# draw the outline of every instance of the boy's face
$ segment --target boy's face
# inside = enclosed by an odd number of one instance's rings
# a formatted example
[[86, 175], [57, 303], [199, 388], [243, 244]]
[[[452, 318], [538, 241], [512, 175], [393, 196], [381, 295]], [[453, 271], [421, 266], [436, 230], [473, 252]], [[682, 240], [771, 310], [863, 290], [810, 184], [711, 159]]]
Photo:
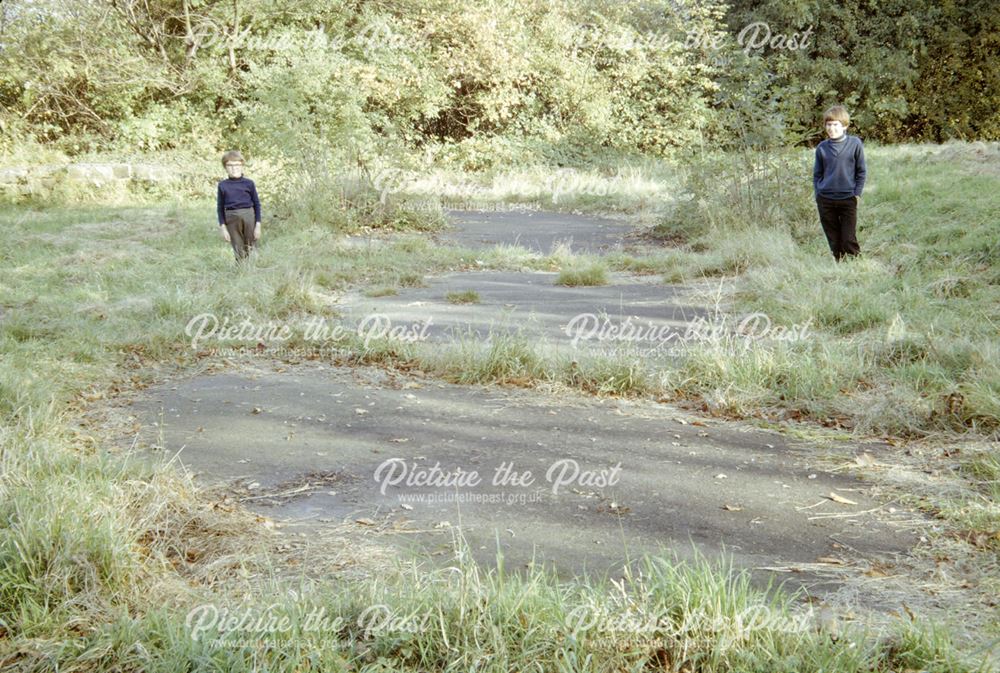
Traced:
[[227, 173], [230, 178], [238, 178], [242, 176], [243, 168], [243, 163], [238, 161], [230, 161], [225, 164], [225, 166]]
[[830, 139], [837, 139], [843, 136], [847, 128], [839, 121], [835, 120], [825, 121], [825, 130]]

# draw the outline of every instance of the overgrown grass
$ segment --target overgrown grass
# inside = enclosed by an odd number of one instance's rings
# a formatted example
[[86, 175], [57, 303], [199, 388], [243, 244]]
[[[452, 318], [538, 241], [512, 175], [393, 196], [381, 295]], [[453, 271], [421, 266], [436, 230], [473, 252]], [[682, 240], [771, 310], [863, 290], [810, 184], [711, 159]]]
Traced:
[[607, 269], [601, 262], [591, 262], [589, 263], [583, 263], [566, 268], [561, 269], [555, 281], [556, 285], [563, 285], [572, 287], [585, 286], [598, 286], [607, 284], [608, 280]]
[[363, 293], [367, 297], [376, 298], [386, 296], [394, 296], [399, 294], [397, 289], [390, 287], [379, 287], [367, 290]]
[[[234, 670], [369, 667], [435, 670], [478, 667], [598, 670], [689, 665], [692, 671], [972, 669], [956, 660], [947, 633], [904, 621], [895, 636], [828, 638], [755, 628], [743, 637], [716, 628], [697, 630], [693, 615], [729, 615], [765, 599], [742, 588], [735, 573], [650, 560], [626, 592], [642, 610], [665, 609], [681, 636], [653, 647], [614, 640], [608, 651], [595, 639], [566, 637], [559, 620], [579, 604], [615, 608], [606, 586], [558, 582], [540, 575], [516, 578], [466, 565], [452, 576], [416, 575], [403, 581], [362, 584], [351, 594], [316, 585], [312, 595], [352, 618], [363, 601], [384, 600], [403, 612], [433, 609], [435, 630], [418, 636], [363, 638], [348, 630], [333, 648], [316, 648], [307, 633], [250, 647], [212, 649], [187, 637], [183, 610], [208, 597], [219, 576], [239, 575], [252, 521], [216, 513], [173, 471], [149, 471], [108, 456], [92, 435], [68, 428], [66, 411], [154, 379], [158, 368], [198, 367], [201, 359], [185, 328], [196, 315], [246, 316], [257, 323], [336, 314], [328, 293], [354, 284], [378, 288], [420, 285], [425, 274], [461, 268], [548, 268], [574, 261], [561, 251], [543, 258], [512, 247], [475, 251], [441, 247], [413, 238], [361, 246], [347, 244], [339, 234], [368, 227], [422, 229], [435, 226], [354, 208], [351, 222], [331, 221], [320, 204], [267, 224], [259, 254], [239, 270], [211, 222], [211, 202], [140, 207], [81, 206], [49, 210], [17, 205], [0, 212], [0, 467], [0, 664], [39, 670], [173, 669], [217, 666]], [[631, 356], [562, 360], [551, 357], [523, 335], [498, 335], [487, 344], [461, 340], [448, 350], [395, 342], [348, 343], [357, 361], [413, 366], [461, 383], [563, 383], [598, 394], [695, 396], [719, 413], [749, 414], [791, 411], [863, 432], [996, 431], [1000, 407], [997, 332], [989, 308], [998, 301], [996, 238], [989, 233], [996, 209], [994, 176], [965, 174], [917, 154], [872, 148], [872, 184], [861, 212], [864, 258], [836, 266], [827, 256], [817, 225], [794, 214], [808, 211], [808, 194], [788, 195], [791, 207], [769, 211], [765, 201], [747, 201], [762, 218], [749, 223], [709, 195], [686, 222], [684, 245], [650, 260], [617, 258], [612, 267], [687, 279], [741, 275], [739, 293], [722, 298], [732, 306], [766, 312], [775, 326], [811, 321], [812, 339], [696, 343], [675, 367], [665, 369]], [[995, 524], [997, 461], [989, 452], [961, 464], [991, 508], [955, 510], [953, 517], [988, 533]], [[258, 593], [251, 603], [259, 608], [275, 598]]]
[[[774, 327], [808, 326], [807, 344], [762, 340], [749, 363], [741, 351], [707, 344], [688, 361], [685, 391], [695, 396], [725, 389], [724, 405], [742, 413], [777, 406], [823, 420], [833, 416], [860, 432], [916, 436], [956, 430], [989, 433], [1000, 431], [1000, 334], [993, 309], [1000, 300], [1000, 244], [990, 225], [1000, 220], [1000, 199], [994, 198], [1000, 175], [963, 170], [961, 162], [942, 162], [936, 149], [914, 147], [869, 147], [870, 178], [858, 219], [863, 258], [835, 264], [820, 230], [809, 183], [810, 152], [796, 152], [754, 170], [754, 161], [705, 162], [688, 183], [694, 198], [659, 226], [659, 231], [684, 241], [670, 258], [675, 265], [662, 271], [669, 281], [735, 276], [737, 290], [721, 299], [723, 310], [741, 315], [761, 311]], [[961, 144], [949, 155], [961, 154]]]
[[[336, 587], [327, 582], [278, 580], [239, 595], [210, 593], [206, 588], [176, 597], [174, 606], [146, 605], [140, 614], [114, 600], [97, 614], [89, 595], [90, 620], [74, 624], [72, 607], [65, 615], [39, 609], [50, 621], [37, 623], [34, 634], [14, 630], [0, 662], [24, 671], [49, 670], [54, 662], [72, 663], [77, 670], [161, 670], [210, 667], [222, 670], [384, 670], [423, 671], [467, 670], [502, 671], [533, 669], [587, 671], [640, 670], [688, 670], [709, 673], [763, 673], [778, 670], [834, 670], [840, 672], [888, 672], [912, 668], [941, 673], [987, 670], [957, 656], [946, 632], [905, 620], [877, 633], [801, 603], [781, 591], [754, 588], [748, 572], [704, 560], [681, 561], [666, 554], [643, 557], [619, 579], [562, 581], [538, 565], [525, 572], [511, 572], [498, 554], [495, 570], [475, 563], [459, 532], [452, 565], [436, 572], [403, 567], [383, 573], [379, 581], [352, 581]], [[18, 613], [9, 624], [25, 618], [24, 595], [7, 608]], [[115, 578], [121, 595], [136, 590], [125, 578]]]
[[453, 304], [462, 304], [479, 303], [480, 297], [478, 293], [474, 290], [466, 290], [464, 291], [458, 291], [448, 292], [445, 296], [446, 301]]
[[394, 184], [394, 193], [399, 199], [439, 200], [446, 206], [462, 208], [488, 208], [500, 204], [549, 210], [596, 212], [624, 212], [633, 214], [642, 219], [652, 219], [672, 205], [680, 187], [679, 172], [675, 163], [662, 159], [636, 156], [613, 168], [603, 165], [554, 168], [546, 165], [522, 166], [515, 169], [497, 169], [482, 173], [437, 169], [421, 174], [401, 172]]

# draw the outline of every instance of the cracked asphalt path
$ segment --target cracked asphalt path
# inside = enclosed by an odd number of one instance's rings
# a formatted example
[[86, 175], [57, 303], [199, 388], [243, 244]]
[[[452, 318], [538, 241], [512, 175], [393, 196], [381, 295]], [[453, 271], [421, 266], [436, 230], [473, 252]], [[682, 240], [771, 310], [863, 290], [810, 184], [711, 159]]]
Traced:
[[[915, 514], [898, 506], [893, 514], [869, 495], [863, 482], [824, 470], [815, 448], [742, 423], [699, 418], [650, 400], [597, 399], [573, 392], [461, 386], [369, 368], [347, 368], [305, 363], [276, 370], [249, 368], [193, 378], [150, 389], [130, 412], [158, 424], [145, 429], [145, 444], [159, 443], [208, 484], [236, 480], [249, 507], [276, 519], [292, 522], [302, 530], [332, 522], [353, 522], [362, 531], [377, 528], [402, 548], [445, 557], [452, 547], [451, 532], [460, 526], [478, 560], [493, 563], [498, 544], [510, 566], [549, 561], [565, 574], [611, 572], [643, 552], [671, 550], [686, 559], [695, 549], [711, 558], [729, 552], [738, 567], [754, 569], [763, 582], [771, 568], [801, 566], [793, 580], [820, 590], [834, 585], [838, 559], [847, 565], [861, 558], [888, 564], [915, 544], [916, 534], [905, 525]], [[476, 473], [480, 483], [470, 485], [469, 474]]]
[[[509, 568], [533, 562], [552, 564], [561, 575], [614, 572], [642, 553], [731, 554], [737, 567], [751, 569], [761, 582], [786, 579], [817, 592], [835, 591], [846, 571], [876, 564], [885, 569], [906, 556], [917, 541], [919, 513], [878, 501], [867, 483], [824, 468], [824, 449], [743, 423], [699, 418], [655, 401], [594, 398], [573, 391], [451, 385], [412, 374], [397, 374], [374, 368], [345, 368], [314, 361], [280, 365], [253, 357], [221, 372], [150, 387], [126, 412], [143, 424], [142, 444], [178, 456], [206, 484], [228, 483], [247, 506], [299, 530], [348, 521], [362, 535], [380, 534], [393, 544], [432, 559], [451, 560], [452, 534], [460, 528], [477, 559], [492, 564], [499, 546]], [[562, 288], [552, 285], [553, 274], [490, 272], [443, 276], [393, 297], [367, 299], [357, 292], [346, 295], [344, 309], [349, 319], [382, 310], [398, 320], [421, 319], [432, 309], [440, 320], [430, 339], [446, 340], [445, 326], [465, 326], [484, 338], [500, 318], [518, 326], [529, 325], [558, 343], [566, 321], [581, 311], [678, 326], [702, 314], [684, 301], [685, 290], [617, 274], [608, 287]], [[559, 214], [452, 213], [457, 228], [448, 235], [466, 245], [525, 244], [543, 252], [570, 235], [576, 248], [599, 251], [617, 248], [627, 231], [616, 221]], [[448, 305], [443, 296], [452, 289], [479, 291], [479, 305]]]

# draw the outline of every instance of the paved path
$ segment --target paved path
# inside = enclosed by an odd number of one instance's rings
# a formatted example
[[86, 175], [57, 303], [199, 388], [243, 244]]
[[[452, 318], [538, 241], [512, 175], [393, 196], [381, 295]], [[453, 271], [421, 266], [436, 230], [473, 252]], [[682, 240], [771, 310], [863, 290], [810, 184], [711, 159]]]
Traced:
[[454, 227], [440, 235], [441, 240], [466, 247], [490, 247], [497, 244], [519, 245], [535, 252], [549, 254], [559, 243], [566, 244], [572, 251], [580, 253], [605, 253], [624, 247], [632, 228], [621, 220], [575, 214], [528, 210], [496, 211], [484, 212], [474, 211], [446, 210], [446, 214]]
[[[907, 528], [891, 523], [915, 516], [900, 509], [891, 516], [866, 494], [865, 484], [822, 470], [813, 449], [792, 443], [780, 435], [732, 422], [702, 421], [655, 402], [597, 399], [569, 392], [554, 395], [532, 390], [461, 386], [390, 374], [374, 368], [349, 369], [310, 364], [283, 371], [232, 372], [194, 378], [152, 390], [135, 408], [140, 417], [159, 420], [159, 427], [147, 429], [146, 442], [159, 441], [206, 482], [236, 480], [236, 493], [260, 512], [308, 526], [345, 521], [396, 531], [396, 542], [435, 554], [451, 548], [450, 530], [460, 524], [479, 559], [492, 562], [498, 541], [512, 568], [535, 558], [553, 561], [563, 572], [604, 571], [618, 567], [631, 555], [666, 548], [688, 557], [694, 547], [711, 556], [728, 549], [740, 567], [757, 568], [816, 563], [821, 557], [886, 559], [906, 552], [916, 539]], [[502, 475], [533, 473], [533, 483], [492, 483], [499, 470]], [[434, 478], [433, 466], [449, 486], [406, 484], [410, 478]], [[805, 574], [795, 579], [817, 583], [822, 573]], [[474, 486], [463, 476], [476, 471], [482, 481]], [[852, 501], [853, 505], [834, 502], [830, 493]]]
[[[908, 526], [920, 516], [896, 504], [894, 514], [874, 500], [865, 483], [823, 470], [818, 449], [741, 423], [696, 420], [667, 405], [587, 397], [576, 393], [459, 386], [366, 368], [347, 369], [312, 363], [275, 370], [265, 360], [252, 358], [241, 367], [150, 389], [131, 412], [143, 421], [146, 446], [160, 442], [209, 483], [227, 482], [247, 506], [304, 528], [348, 521], [363, 531], [382, 530], [395, 544], [447, 559], [453, 531], [460, 526], [478, 559], [492, 563], [498, 544], [513, 568], [533, 560], [553, 563], [562, 574], [612, 571], [644, 551], [670, 550], [686, 558], [696, 549], [709, 555], [731, 552], [738, 566], [753, 569], [760, 580], [788, 578], [818, 590], [832, 589], [846, 569], [878, 560], [888, 567], [915, 544], [916, 534]], [[679, 328], [705, 314], [685, 301], [685, 289], [661, 285], [655, 279], [617, 275], [604, 287], [567, 288], [553, 285], [554, 273], [453, 273], [395, 296], [371, 299], [351, 292], [341, 307], [350, 323], [379, 312], [398, 322], [433, 319], [432, 341], [451, 338], [448, 329], [464, 329], [484, 339], [497, 325], [530, 329], [534, 340], [569, 347], [568, 321], [581, 313]], [[601, 252], [620, 246], [626, 232], [618, 222], [580, 216], [532, 213], [455, 214], [456, 229], [444, 237], [469, 245], [519, 242], [546, 253], [556, 241], [572, 236], [574, 247]], [[477, 290], [478, 304], [452, 305], [444, 297], [449, 291]], [[525, 482], [492, 483], [498, 474]]]
[[[538, 346], [545, 345], [569, 353], [585, 348], [608, 353], [638, 348], [646, 355], [669, 355], [670, 349], [679, 344], [693, 322], [712, 320], [707, 310], [691, 303], [684, 288], [662, 284], [657, 277], [614, 274], [606, 286], [570, 287], [554, 284], [558, 274], [550, 272], [489, 272], [459, 272], [427, 279], [426, 288], [402, 288], [397, 295], [370, 298], [355, 290], [344, 297], [342, 308], [347, 324], [365, 334], [376, 334], [392, 328], [402, 328], [433, 341], [451, 341], [460, 338], [474, 338], [485, 342], [494, 333], [521, 333]], [[473, 290], [479, 297], [475, 303], [450, 303], [448, 295]]]

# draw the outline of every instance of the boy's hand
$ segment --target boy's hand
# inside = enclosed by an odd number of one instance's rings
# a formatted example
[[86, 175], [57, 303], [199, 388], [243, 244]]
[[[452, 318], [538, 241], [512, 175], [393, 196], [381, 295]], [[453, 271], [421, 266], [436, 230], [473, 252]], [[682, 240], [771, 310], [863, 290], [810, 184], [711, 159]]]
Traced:
[[856, 203], [860, 203], [861, 197], [858, 195], [856, 195], [854, 196]]
[[256, 241], [260, 239], [261, 233], [261, 225], [260, 221], [255, 223], [254, 234], [253, 233], [255, 242]]
[[223, 225], [219, 227], [222, 237], [227, 243], [231, 242], [230, 234], [227, 227]]

